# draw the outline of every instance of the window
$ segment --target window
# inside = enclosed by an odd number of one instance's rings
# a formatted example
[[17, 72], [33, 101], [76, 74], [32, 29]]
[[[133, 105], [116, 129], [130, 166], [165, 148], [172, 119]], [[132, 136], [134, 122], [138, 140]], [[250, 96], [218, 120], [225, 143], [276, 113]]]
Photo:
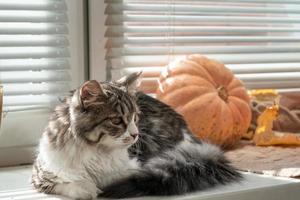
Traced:
[[47, 123], [51, 108], [58, 102], [60, 97], [66, 94], [70, 89], [78, 86], [86, 78], [84, 64], [84, 50], [83, 3], [79, 1], [75, 3], [70, 0], [14, 0], [8, 1], [4, 0], [0, 0], [0, 83], [3, 87], [3, 108], [2, 123], [0, 135], [0, 164], [8, 165], [18, 163], [30, 162], [36, 144]]
[[156, 79], [163, 67], [174, 59], [185, 54], [200, 53], [221, 61], [235, 73], [237, 77], [244, 81], [247, 88], [276, 88], [282, 91], [299, 90], [300, 82], [300, 1], [268, 0], [224, 0], [220, 1], [214, 0], [127, 0], [120, 1], [114, 0], [106, 0], [106, 30], [105, 35], [107, 39], [106, 46], [106, 68], [109, 78], [115, 79], [131, 72], [143, 70], [145, 75], [141, 86], [146, 92], [154, 93], [157, 86]]

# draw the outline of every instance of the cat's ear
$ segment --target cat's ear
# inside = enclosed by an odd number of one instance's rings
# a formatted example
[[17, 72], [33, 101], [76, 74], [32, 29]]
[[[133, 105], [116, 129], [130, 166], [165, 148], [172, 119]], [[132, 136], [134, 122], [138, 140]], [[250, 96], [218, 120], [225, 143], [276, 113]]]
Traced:
[[128, 93], [133, 94], [138, 90], [136, 89], [140, 86], [141, 80], [140, 76], [141, 78], [142, 71], [138, 72], [132, 73], [127, 76], [123, 77], [116, 82], [124, 86], [125, 86], [128, 92]]
[[101, 87], [100, 83], [95, 80], [92, 80], [85, 82], [82, 87], [81, 87], [79, 92], [80, 98], [82, 105], [86, 105], [93, 102], [97, 101], [97, 98], [98, 100], [100, 96], [105, 96], [105, 92], [104, 92], [102, 87]]

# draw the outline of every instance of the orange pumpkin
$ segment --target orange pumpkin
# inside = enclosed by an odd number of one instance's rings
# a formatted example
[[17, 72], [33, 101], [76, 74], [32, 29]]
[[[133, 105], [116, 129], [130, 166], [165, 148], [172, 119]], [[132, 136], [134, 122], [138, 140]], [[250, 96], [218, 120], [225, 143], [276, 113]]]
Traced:
[[202, 139], [218, 145], [224, 148], [229, 148], [234, 146], [240, 139], [242, 134], [246, 132], [250, 124], [251, 117], [250, 102], [247, 92], [242, 82], [234, 76], [232, 72], [221, 63], [196, 54], [187, 56], [168, 65], [159, 78], [159, 86], [157, 90], [157, 98], [174, 108], [178, 112], [183, 115], [189, 127], [195, 135]]

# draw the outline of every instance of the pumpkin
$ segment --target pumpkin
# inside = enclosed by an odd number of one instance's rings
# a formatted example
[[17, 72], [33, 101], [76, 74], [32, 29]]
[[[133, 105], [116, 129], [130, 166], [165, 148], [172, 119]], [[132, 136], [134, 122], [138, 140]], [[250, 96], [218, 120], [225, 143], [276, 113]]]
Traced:
[[247, 130], [250, 124], [251, 118], [250, 100], [246, 90], [242, 82], [234, 76], [232, 72], [221, 63], [198, 54], [183, 57], [169, 64], [162, 72], [159, 79], [159, 86], [156, 93], [158, 99], [172, 107], [183, 116], [192, 132], [199, 138], [218, 145], [224, 148], [228, 148], [233, 147]]

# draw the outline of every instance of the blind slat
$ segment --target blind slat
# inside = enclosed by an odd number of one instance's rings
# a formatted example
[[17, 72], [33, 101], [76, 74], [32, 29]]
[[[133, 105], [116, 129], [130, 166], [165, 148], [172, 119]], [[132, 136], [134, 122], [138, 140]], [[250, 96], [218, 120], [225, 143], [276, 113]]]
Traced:
[[3, 91], [4, 95], [22, 95], [35, 94], [33, 95], [42, 94], [47, 94], [64, 93], [69, 91], [70, 89], [69, 85], [66, 83], [27, 83], [23, 84], [3, 84]]
[[0, 47], [0, 59], [19, 58], [52, 58], [63, 57], [67, 57], [69, 56], [69, 52], [67, 48], [63, 47]]
[[0, 59], [0, 72], [3, 71], [16, 71], [33, 70], [54, 69], [52, 70], [62, 69], [66, 69], [70, 68], [69, 63], [67, 59], [56, 59], [52, 58], [48, 59], [45, 58], [41, 59]]
[[24, 1], [16, 0], [0, 0], [0, 10], [66, 10], [67, 8], [66, 4], [64, 1], [56, 0], [22, 0]]
[[253, 63], [255, 64], [229, 64], [227, 67], [232, 70], [235, 74], [243, 74], [250, 73], [254, 74], [259, 73], [281, 72], [292, 72], [290, 73], [296, 72], [300, 72], [300, 63], [271, 63], [259, 64]]
[[0, 13], [0, 21], [3, 22], [50, 22], [60, 23], [65, 22], [67, 21], [67, 17], [66, 13], [61, 12], [38, 11], [31, 11], [33, 10], [27, 11], [23, 11], [25, 10], [19, 11], [14, 11], [10, 10], [10, 11], [5, 10], [1, 10]]
[[298, 17], [283, 18], [277, 17], [271, 17], [241, 16], [200, 16], [194, 15], [196, 16], [184, 15], [155, 15], [135, 14], [125, 14], [121, 15], [109, 15], [106, 20], [106, 25], [121, 25], [125, 22], [132, 22], [149, 23], [158, 22], [166, 24], [170, 24], [180, 22], [185, 22], [183, 23], [192, 22], [203, 22], [207, 23], [211, 22], [224, 23], [246, 23], [244, 22], [251, 23], [259, 23], [257, 24], [266, 23], [274, 24], [281, 23], [300, 23], [300, 18]]
[[[256, 64], [230, 64], [226, 66], [234, 73], [237, 74], [249, 74], [266, 73], [270, 73], [275, 72], [273, 73], [286, 72], [300, 72], [300, 63], [274, 63], [260, 64], [254, 63]], [[133, 67], [131, 68], [113, 69], [112, 72], [113, 77], [121, 77], [131, 73], [143, 71], [143, 77], [155, 77], [159, 76], [161, 72], [165, 67], [149, 67], [145, 68], [141, 67]]]
[[288, 81], [296, 81], [300, 83], [300, 72], [295, 72], [293, 73], [271, 73], [263, 74], [259, 73], [255, 74], [238, 74], [237, 77], [246, 82], [269, 82]]
[[135, 55], [158, 55], [179, 54], [191, 54], [195, 53], [210, 54], [219, 53], [228, 54], [237, 53], [235, 54], [250, 53], [262, 53], [295, 52], [295, 53], [300, 52], [300, 46], [285, 46], [279, 45], [277, 46], [273, 45], [271, 46], [257, 45], [255, 46], [207, 46], [203, 47], [199, 46], [165, 46], [147, 47], [147, 48], [139, 46], [134, 46], [119, 48], [113, 48], [108, 51], [106, 57], [109, 58], [115, 58], [120, 56]]
[[293, 14], [291, 13], [300, 14], [300, 8], [296, 7], [265, 7], [235, 6], [224, 6], [220, 5], [216, 6], [206, 5], [193, 5], [193, 6], [185, 4], [176, 4], [168, 3], [170, 4], [141, 3], [113, 3], [107, 5], [105, 12], [107, 14], [114, 14], [120, 13], [124, 11], [136, 11], [143, 12], [141, 11], [162, 12], [174, 12], [172, 13], [181, 12], [188, 12], [191, 14], [196, 14], [200, 12], [214, 13], [218, 12], [223, 13], [264, 13], [282, 13]]
[[223, 43], [227, 42], [234, 43], [242, 42], [246, 43], [269, 42], [275, 43], [292, 42], [292, 43], [296, 42], [300, 42], [300, 36], [292, 36], [288, 37], [280, 36], [168, 36], [162, 37], [164, 36], [156, 37], [158, 36], [150, 37], [152, 36], [146, 37], [129, 37], [125, 36], [123, 37], [117, 37], [109, 38], [106, 45], [106, 48], [113, 47], [118, 47], [127, 44], [132, 44], [136, 45], [137, 44], [146, 45], [169, 44], [175, 44], [180, 45], [178, 44], [203, 43]]
[[48, 82], [59, 81], [71, 81], [70, 76], [67, 71], [19, 71], [15, 71], [13, 72], [0, 72], [0, 77], [1, 83], [32, 83]]
[[125, 33], [132, 33], [145, 35], [146, 34], [164, 34], [168, 33], [171, 35], [177, 35], [181, 34], [192, 35], [196, 35], [201, 33], [204, 34], [217, 34], [221, 35], [226, 34], [243, 34], [247, 35], [255, 33], [257, 34], [262, 33], [268, 33], [270, 32], [279, 33], [300, 32], [300, 27], [256, 27], [246, 26], [242, 27], [242, 26], [238, 27], [226, 26], [129, 26], [123, 25], [125, 26], [109, 26], [105, 34], [106, 37], [121, 36]]
[[69, 44], [68, 40], [66, 36], [58, 35], [0, 35], [0, 46], [3, 47], [8, 46], [6, 47], [21, 46], [68, 46]]
[[4, 108], [10, 106], [24, 106], [41, 105], [48, 106], [53, 105], [59, 101], [59, 98], [56, 96], [58, 95], [19, 95], [15, 96], [4, 96], [3, 98], [3, 102]]
[[298, 80], [299, 81], [295, 80], [297, 81], [280, 81], [280, 83], [279, 85], [277, 81], [257, 82], [246, 82], [245, 85], [248, 89], [265, 89], [267, 88], [279, 90], [282, 89], [292, 89], [291, 91], [299, 90], [300, 81]]
[[10, 23], [0, 22], [0, 34], [66, 34], [68, 33], [68, 29], [66, 25], [65, 24], [61, 24], [41, 23]]
[[[295, 62], [300, 62], [300, 52], [296, 53], [266, 53], [254, 54], [256, 53], [250, 54], [240, 54], [239, 56], [227, 54], [211, 54], [209, 57], [220, 61], [226, 64], [237, 64], [260, 63], [272, 63]], [[153, 66], [154, 63], [157, 66], [162, 66], [166, 65], [170, 62], [177, 58], [182, 56], [156, 56], [125, 56], [115, 59], [111, 59], [112, 67], [115, 68], [130, 67]]]
[[[228, 2], [231, 3], [233, 2], [241, 4], [244, 3], [254, 3], [271, 4], [278, 4], [282, 3], [287, 4], [300, 4], [300, 1], [298, 0], [222, 0], [222, 3]], [[128, 3], [130, 2], [135, 3], [139, 3], [143, 2], [148, 3], [150, 2], [167, 3], [171, 1], [154, 0], [148, 1], [150, 0], [122, 0], [123, 2]], [[196, 2], [207, 3], [216, 2], [220, 2], [220, 0], [184, 0], [185, 3], [192, 3]], [[104, 0], [106, 4], [107, 3], [120, 3], [120, 0]], [[178, 2], [184, 2], [181, 0], [172, 0], [171, 2], [173, 3]]]

